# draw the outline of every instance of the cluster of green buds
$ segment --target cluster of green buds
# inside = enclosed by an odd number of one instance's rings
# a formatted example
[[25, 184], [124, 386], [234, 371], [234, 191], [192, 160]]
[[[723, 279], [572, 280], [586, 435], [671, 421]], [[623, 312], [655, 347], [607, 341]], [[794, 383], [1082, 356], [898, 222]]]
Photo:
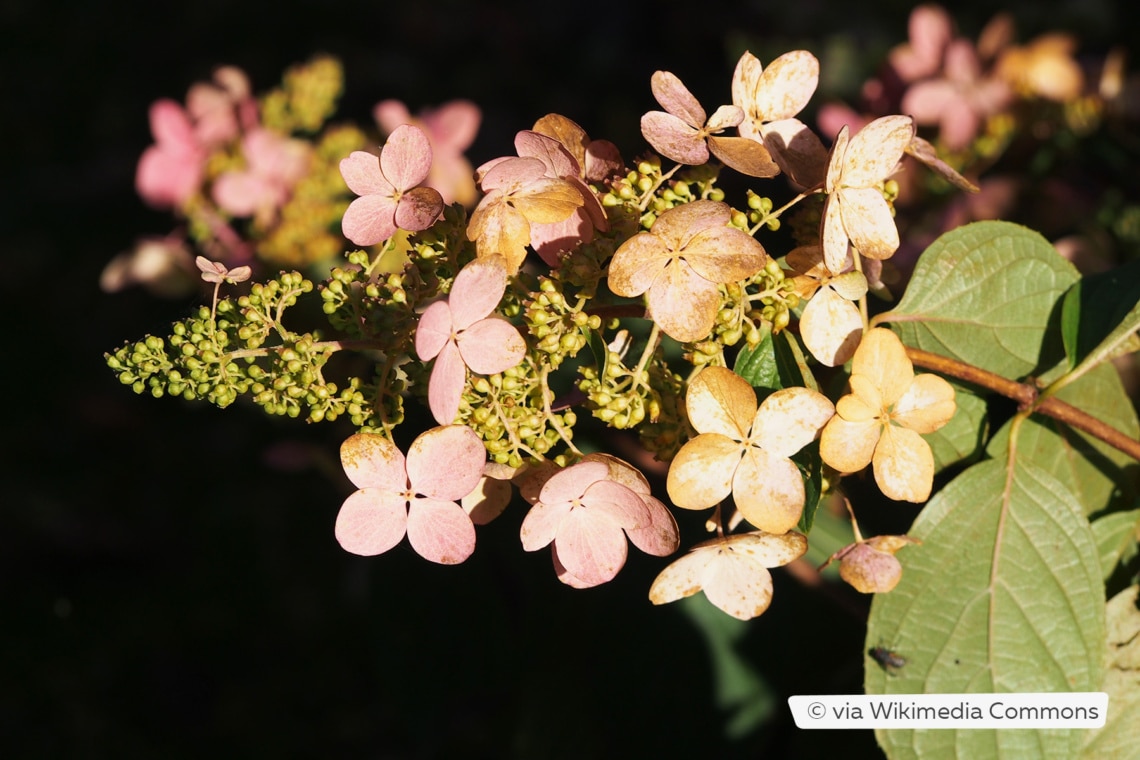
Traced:
[[624, 206], [638, 209], [640, 228], [646, 230], [650, 229], [658, 216], [667, 210], [681, 204], [703, 199], [723, 201], [726, 193], [715, 185], [717, 177], [716, 169], [711, 166], [689, 167], [679, 178], [673, 179], [673, 170], [667, 174], [662, 173], [659, 156], [652, 156], [639, 162], [634, 170], [612, 182], [608, 193], [601, 198], [606, 209]]
[[598, 331], [601, 327], [602, 321], [600, 316], [587, 314], [583, 309], [586, 300], [580, 297], [575, 305], [571, 305], [565, 297], [558, 281], [544, 276], [539, 282], [539, 290], [531, 293], [524, 305], [527, 330], [537, 339], [536, 347], [541, 354], [543, 361], [553, 369], [557, 369], [566, 358], [574, 357], [588, 342], [589, 330]]
[[651, 418], [638, 428], [640, 443], [659, 460], [665, 462], [671, 461], [684, 443], [696, 434], [688, 424], [682, 401], [685, 382], [681, 375], [673, 371], [661, 357], [656, 356], [647, 364], [648, 382], [653, 394], [653, 399], [650, 403]]
[[316, 133], [328, 118], [335, 112], [337, 102], [343, 90], [344, 80], [343, 67], [337, 59], [324, 55], [316, 57], [309, 62], [291, 67], [285, 73], [282, 86], [269, 91], [261, 100], [260, 107], [261, 120], [266, 127], [285, 134], [296, 132]]
[[[546, 457], [561, 441], [570, 444], [577, 415], [569, 407], [559, 412], [552, 411], [549, 390], [544, 381], [546, 369], [537, 367], [529, 356], [521, 364], [503, 372], [486, 377], [471, 375], [460, 404], [459, 420], [480, 435], [493, 461], [517, 468], [526, 460]], [[567, 464], [567, 455], [559, 454], [552, 459], [561, 466]]]
[[[404, 286], [408, 276], [394, 273], [368, 281], [362, 270], [354, 267], [343, 268], [337, 267], [332, 270], [329, 278], [320, 288], [323, 312], [327, 315], [332, 326], [352, 337], [376, 341], [376, 347], [390, 353], [406, 352], [410, 347], [416, 323], [413, 302]], [[350, 261], [357, 255], [368, 256], [362, 252], [350, 255]]]
[[624, 364], [624, 358], [630, 346], [631, 338], [626, 330], [619, 330], [616, 337], [604, 349], [604, 360], [599, 368], [594, 366], [581, 366], [578, 370], [580, 377], [578, 387], [587, 397], [592, 414], [613, 428], [626, 429], [639, 425], [648, 418], [655, 419], [660, 410], [660, 400], [650, 385], [649, 371], [644, 367], [632, 369]]
[[252, 284], [248, 294], [216, 302], [213, 308], [200, 307], [194, 316], [174, 324], [168, 337], [148, 336], [105, 357], [109, 367], [137, 393], [149, 392], [153, 396], [175, 395], [187, 400], [204, 399], [225, 408], [244, 395], [271, 414], [299, 417], [303, 413], [312, 422], [336, 419], [352, 406], [366, 403], [356, 383], [342, 389], [324, 379], [321, 369], [341, 344], [321, 341], [316, 333], [294, 333], [283, 326], [284, 311], [297, 303], [298, 296], [312, 291], [314, 285], [297, 272], [288, 272], [269, 282]]
[[746, 191], [747, 203], [747, 211], [734, 211], [731, 221], [732, 225], [753, 235], [760, 227], [765, 227], [772, 232], [780, 229], [781, 223], [779, 215], [773, 215], [774, 203], [770, 197], [760, 196], [750, 189]]

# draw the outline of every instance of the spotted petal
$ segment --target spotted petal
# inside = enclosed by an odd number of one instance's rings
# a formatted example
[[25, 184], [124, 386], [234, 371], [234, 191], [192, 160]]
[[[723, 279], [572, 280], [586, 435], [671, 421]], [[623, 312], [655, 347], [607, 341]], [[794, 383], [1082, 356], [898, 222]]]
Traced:
[[366, 488], [357, 491], [347, 498], [338, 513], [334, 530], [337, 540], [346, 551], [363, 556], [374, 556], [387, 551], [399, 543], [405, 534], [407, 523], [407, 501], [397, 494], [381, 488]]
[[394, 491], [403, 491], [407, 486], [407, 476], [405, 466], [405, 457], [392, 441], [380, 435], [371, 433], [358, 433], [351, 436], [342, 443], [340, 450], [340, 456], [343, 468], [350, 481], [358, 488], [379, 488]]
[[476, 541], [474, 526], [471, 519], [456, 502], [433, 499], [413, 499], [408, 513], [407, 530], [409, 542], [414, 550], [424, 558], [440, 564], [458, 564], [468, 558], [474, 550]]

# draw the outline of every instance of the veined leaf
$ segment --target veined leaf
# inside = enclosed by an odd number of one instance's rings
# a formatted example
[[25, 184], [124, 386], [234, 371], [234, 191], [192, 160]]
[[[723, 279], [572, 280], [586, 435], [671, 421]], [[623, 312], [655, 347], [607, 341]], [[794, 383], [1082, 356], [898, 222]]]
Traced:
[[[1034, 415], [1021, 423], [1017, 446], [1019, 457], [1029, 460], [1066, 483], [1089, 514], [1121, 509], [1131, 504], [1136, 494], [1138, 468], [1135, 460], [1100, 440], [1043, 415]], [[1140, 438], [1140, 425], [1132, 402], [1125, 391], [1115, 367], [1103, 364], [1057, 393], [1057, 398], [1073, 405], [1133, 438]], [[1008, 422], [989, 442], [987, 450], [992, 457], [1000, 457], [1008, 449]]]
[[1059, 319], [1058, 301], [1078, 279], [1077, 270], [1038, 233], [1012, 223], [988, 221], [965, 225], [940, 237], [922, 254], [903, 297], [894, 309], [876, 318], [876, 323], [891, 322], [906, 345], [955, 358], [1009, 378], [1019, 378], [1052, 364], [1062, 355], [1063, 347], [1055, 337], [1055, 319]]
[[1084, 277], [1070, 288], [1064, 298], [1062, 314], [1062, 333], [1070, 369], [1088, 360], [1097, 363], [1112, 358], [1119, 351], [1128, 347], [1140, 325], [1140, 259], [1107, 272]]
[[[896, 590], [875, 597], [868, 626], [867, 646], [886, 646], [908, 660], [905, 666], [889, 674], [868, 657], [865, 684], [867, 694], [1099, 691], [1103, 675], [1105, 640], [1103, 583], [1093, 534], [1075, 495], [1049, 473], [1018, 457], [981, 462], [966, 470], [930, 501], [908, 534], [924, 543], [899, 556], [905, 570]], [[1010, 758], [1039, 757], [1072, 758], [1083, 740], [1083, 732], [1060, 730], [890, 730], [875, 732], [889, 758], [961, 757]]]
[[955, 392], [956, 412], [946, 425], [932, 433], [924, 434], [923, 438], [930, 444], [934, 457], [936, 472], [960, 461], [972, 458], [982, 450], [983, 437], [987, 428], [987, 407], [984, 399], [965, 389], [962, 385], [950, 380]]
[[1136, 554], [1138, 540], [1140, 540], [1140, 508], [1125, 512], [1114, 512], [1099, 518], [1091, 523], [1098, 549], [1103, 575], [1106, 580], [1110, 577], [1120, 562], [1126, 562]]
[[783, 387], [803, 386], [813, 390], [819, 390], [818, 384], [808, 365], [807, 360], [796, 337], [785, 330], [773, 336], [774, 347], [777, 365]]
[[766, 323], [759, 328], [763, 339], [753, 348], [746, 345], [738, 352], [734, 365], [734, 371], [755, 388], [773, 391], [785, 387], [781, 382], [775, 351], [774, 337], [771, 332], [771, 326]]

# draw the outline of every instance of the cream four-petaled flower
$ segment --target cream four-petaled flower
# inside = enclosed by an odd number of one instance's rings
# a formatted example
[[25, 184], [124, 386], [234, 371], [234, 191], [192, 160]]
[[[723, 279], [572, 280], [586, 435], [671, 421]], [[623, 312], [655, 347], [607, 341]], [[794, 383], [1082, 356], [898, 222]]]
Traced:
[[803, 476], [789, 457], [814, 440], [835, 411], [827, 397], [808, 388], [794, 387], [776, 391], [758, 406], [754, 390], [742, 377], [723, 367], [706, 367], [690, 383], [685, 399], [686, 415], [699, 434], [684, 445], [671, 463], [667, 479], [668, 494], [676, 506], [688, 509], [706, 509], [733, 495], [736, 507], [748, 522], [767, 533], [783, 534], [798, 524], [806, 501]]

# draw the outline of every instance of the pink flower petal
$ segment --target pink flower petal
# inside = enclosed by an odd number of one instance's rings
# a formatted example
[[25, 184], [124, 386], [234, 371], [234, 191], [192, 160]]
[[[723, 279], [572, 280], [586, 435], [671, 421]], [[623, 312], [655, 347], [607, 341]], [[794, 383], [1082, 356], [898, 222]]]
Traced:
[[609, 581], [618, 573], [626, 561], [628, 549], [625, 534], [608, 516], [589, 509], [575, 509], [565, 518], [554, 542], [560, 560], [571, 574], [585, 583], [595, 585]]
[[535, 551], [544, 547], [551, 543], [558, 534], [564, 520], [574, 508], [568, 500], [547, 503], [539, 501], [529, 510], [521, 525], [520, 534], [522, 545], [525, 551]]
[[418, 357], [422, 360], [427, 361], [437, 356], [451, 336], [453, 329], [453, 319], [451, 309], [447, 299], [435, 301], [426, 308], [420, 318], [415, 335], [415, 346]]
[[406, 124], [398, 127], [391, 133], [381, 151], [380, 158], [380, 166], [384, 176], [397, 190], [406, 191], [423, 182], [430, 170], [432, 161], [432, 152], [430, 140], [424, 131], [418, 127]]
[[397, 189], [381, 174], [379, 159], [376, 155], [362, 151], [353, 151], [349, 156], [341, 160], [339, 167], [342, 176], [346, 184], [351, 191], [359, 196], [376, 195], [393, 196]]
[[651, 90], [656, 100], [666, 111], [682, 120], [690, 126], [698, 129], [704, 126], [706, 121], [706, 113], [698, 101], [684, 85], [679, 78], [670, 72], [664, 71], [656, 71], [651, 78]]
[[223, 210], [236, 217], [250, 217], [260, 208], [267, 206], [272, 207], [278, 205], [276, 201], [281, 197], [276, 188], [267, 182], [265, 178], [249, 172], [232, 171], [221, 174], [215, 181], [211, 189], [211, 194], [215, 203]]
[[417, 187], [406, 192], [402, 195], [397, 203], [394, 215], [395, 224], [401, 229], [414, 232], [427, 229], [433, 225], [443, 212], [444, 204], [441, 194], [435, 189], [428, 187]]
[[665, 333], [679, 342], [690, 342], [705, 338], [714, 327], [720, 301], [717, 286], [696, 273], [688, 263], [680, 259], [674, 259], [666, 266], [662, 275], [657, 278], [649, 292], [648, 303], [650, 312]]
[[149, 111], [150, 128], [157, 144], [171, 154], [193, 154], [201, 151], [188, 115], [181, 105], [171, 99], [161, 99], [152, 104]]
[[354, 493], [345, 500], [337, 516], [334, 532], [339, 543], [346, 551], [363, 556], [374, 556], [387, 551], [399, 543], [405, 534], [407, 523], [407, 503], [403, 498], [392, 492], [377, 488], [365, 488]]
[[476, 137], [481, 121], [481, 111], [476, 104], [468, 100], [454, 100], [443, 104], [434, 110], [423, 114], [423, 121], [428, 130], [433, 146], [437, 153], [448, 152], [460, 153], [470, 147]]
[[495, 317], [489, 317], [476, 323], [458, 336], [457, 345], [464, 362], [476, 374], [488, 375], [502, 372], [520, 364], [526, 354], [526, 345], [518, 329], [505, 320]]
[[407, 487], [407, 478], [404, 455], [392, 441], [378, 434], [364, 433], [357, 433], [345, 440], [340, 447], [340, 456], [343, 468], [350, 481], [358, 488], [379, 488], [394, 491], [404, 491]]
[[565, 567], [558, 556], [557, 546], [552, 547], [551, 555], [556, 575], [559, 581], [573, 588], [580, 589], [591, 588], [601, 584], [597, 583], [588, 583], [570, 573]]
[[463, 330], [486, 317], [497, 307], [505, 292], [507, 281], [506, 261], [501, 255], [478, 257], [466, 265], [457, 275], [449, 295], [453, 326], [455, 330]]
[[412, 118], [405, 104], [398, 100], [392, 99], [387, 99], [376, 104], [373, 109], [373, 118], [384, 132], [389, 134], [399, 126], [411, 122]]
[[679, 163], [690, 165], [702, 165], [708, 162], [709, 153], [704, 136], [700, 131], [674, 115], [659, 111], [651, 111], [641, 116], [641, 133], [654, 149], [663, 156]]
[[540, 501], [549, 504], [565, 502], [580, 499], [586, 490], [591, 484], [607, 478], [609, 470], [606, 464], [596, 461], [584, 461], [565, 468], [551, 476], [543, 486], [539, 496]]
[[665, 240], [650, 232], [642, 232], [628, 239], [620, 245], [611, 260], [609, 271], [609, 287], [615, 294], [625, 297], [639, 296], [649, 289], [674, 255]]
[[432, 373], [429, 379], [429, 407], [436, 421], [442, 425], [451, 425], [458, 413], [461, 398], [466, 379], [466, 369], [456, 344], [452, 341], [447, 341], [437, 356]]
[[486, 451], [479, 436], [469, 427], [462, 425], [450, 425], [431, 429], [419, 435], [409, 448], [406, 467], [411, 488], [415, 493], [441, 500], [453, 501], [463, 498], [475, 488], [483, 474], [486, 458]]
[[497, 189], [509, 190], [527, 185], [544, 177], [548, 168], [538, 158], [507, 157], [494, 160], [480, 167], [476, 172], [481, 175], [480, 185], [485, 192]]
[[146, 203], [159, 208], [176, 207], [190, 199], [202, 184], [204, 168], [202, 159], [195, 154], [171, 152], [157, 146], [151, 146], [144, 151], [137, 168], [135, 182], [136, 190]]
[[679, 545], [679, 529], [673, 514], [660, 500], [648, 495], [641, 496], [650, 516], [650, 522], [637, 528], [625, 530], [629, 539], [639, 550], [655, 556], [666, 556], [676, 551]]
[[578, 163], [564, 146], [555, 139], [543, 134], [530, 130], [524, 130], [517, 133], [514, 143], [519, 156], [538, 159], [543, 163], [546, 169], [545, 176], [553, 178], [560, 178], [579, 177], [580, 167]]
[[380, 195], [365, 195], [353, 201], [346, 210], [342, 220], [342, 230], [346, 238], [361, 246], [370, 246], [392, 237], [398, 231], [394, 219], [396, 200]]
[[465, 511], [456, 502], [432, 499], [413, 499], [408, 512], [407, 531], [409, 542], [414, 550], [424, 558], [440, 564], [458, 564], [467, 559], [474, 551], [476, 540], [474, 525]]
[[531, 229], [531, 245], [543, 260], [550, 266], [556, 268], [560, 263], [561, 254], [571, 250], [593, 239], [594, 226], [586, 210], [593, 205], [588, 201], [586, 206], [575, 211], [565, 221], [546, 224], [532, 224]]
[[587, 488], [582, 497], [583, 505], [590, 509], [603, 514], [616, 525], [627, 530], [631, 530], [648, 525], [652, 518], [642, 498], [628, 487], [607, 479], [593, 483]]

